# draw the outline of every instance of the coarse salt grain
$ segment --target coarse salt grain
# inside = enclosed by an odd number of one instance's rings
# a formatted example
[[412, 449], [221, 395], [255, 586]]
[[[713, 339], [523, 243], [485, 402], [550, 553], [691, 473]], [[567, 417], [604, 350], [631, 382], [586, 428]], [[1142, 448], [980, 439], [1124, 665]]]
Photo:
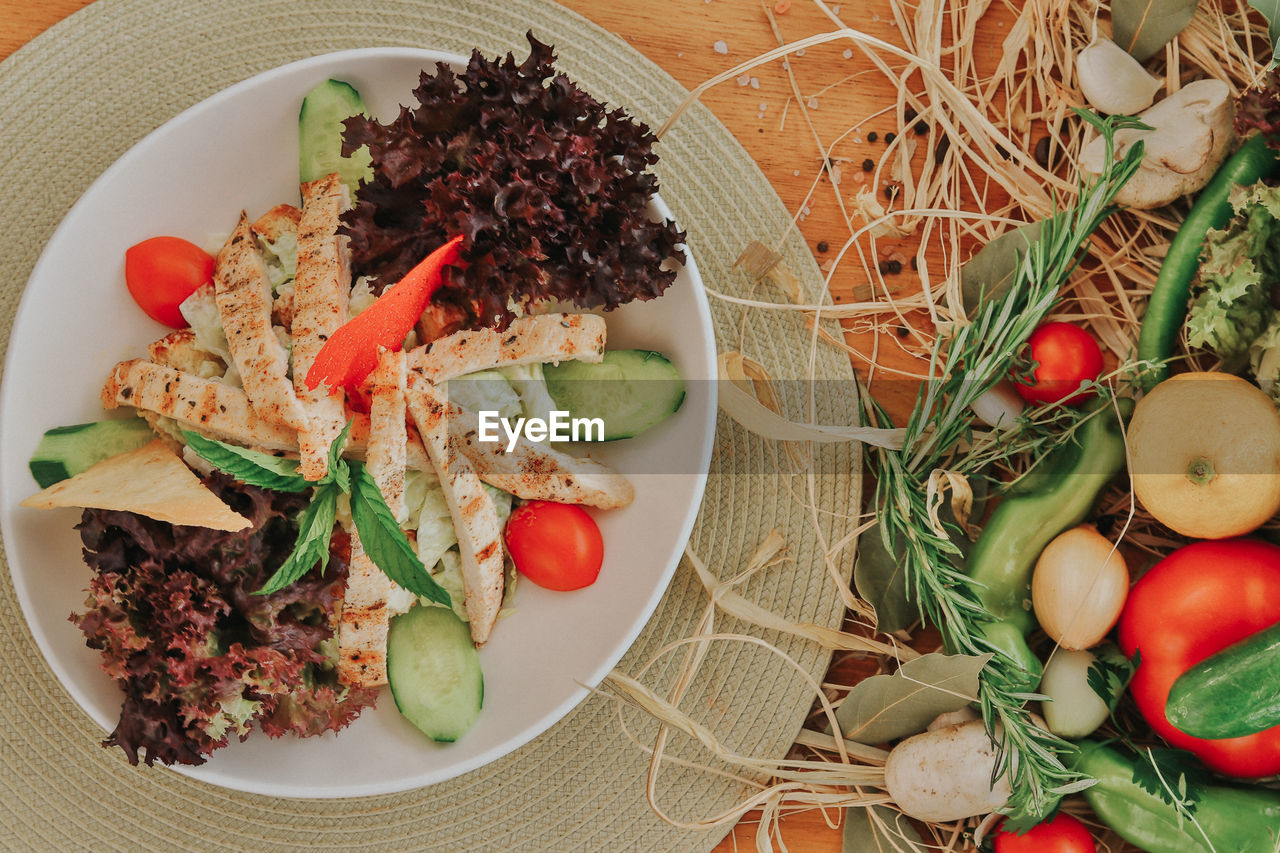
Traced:
[[717, 40], [713, 45], [713, 50], [719, 54], [727, 54], [728, 50], [727, 43], [723, 40]]
[[743, 74], [736, 78], [736, 80], [739, 86], [745, 86], [749, 85], [750, 81], [750, 75]]
[[768, 106], [767, 102], [762, 101], [759, 105], [759, 110], [762, 112], [766, 111]]
[[851, 59], [853, 55], [853, 51], [850, 49], [845, 49], [842, 54], [844, 59]]
[[758, 90], [760, 89], [760, 80], [756, 77], [751, 77], [749, 81], [751, 88]]
[[818, 109], [818, 99], [815, 97], [811, 97], [807, 103], [808, 108], [813, 109]]
[[793, 176], [798, 177], [800, 174], [800, 170], [796, 169], [797, 170], [793, 170]]

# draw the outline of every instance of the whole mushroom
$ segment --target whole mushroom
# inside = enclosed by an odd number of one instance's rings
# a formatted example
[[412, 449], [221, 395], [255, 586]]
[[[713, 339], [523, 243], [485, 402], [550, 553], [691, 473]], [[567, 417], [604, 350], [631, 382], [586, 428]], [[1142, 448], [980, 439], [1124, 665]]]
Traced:
[[[1139, 209], [1150, 209], [1168, 204], [1183, 195], [1197, 191], [1205, 186], [1229, 153], [1234, 136], [1232, 126], [1234, 111], [1231, 88], [1226, 83], [1214, 78], [1193, 82], [1139, 114], [1138, 118], [1152, 130], [1123, 129], [1115, 134], [1115, 157], [1120, 158], [1136, 140], [1143, 140], [1145, 151], [1139, 170], [1116, 195], [1116, 203]], [[1080, 171], [1096, 176], [1102, 174], [1106, 152], [1104, 138], [1098, 137], [1085, 146], [1080, 155]]]

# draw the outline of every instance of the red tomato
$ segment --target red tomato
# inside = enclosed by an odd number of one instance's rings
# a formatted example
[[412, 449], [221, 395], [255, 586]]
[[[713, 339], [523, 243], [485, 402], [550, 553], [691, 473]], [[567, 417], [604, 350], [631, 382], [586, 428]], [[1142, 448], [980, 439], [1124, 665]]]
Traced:
[[596, 522], [579, 506], [543, 501], [533, 501], [515, 509], [507, 522], [504, 538], [517, 570], [535, 584], [550, 589], [564, 591], [579, 589], [591, 585], [598, 578], [603, 558], [603, 540]]
[[215, 261], [213, 257], [198, 246], [181, 238], [166, 236], [158, 236], [143, 241], [128, 249], [125, 254], [125, 278], [130, 294], [147, 315], [162, 323], [175, 328], [181, 328], [187, 325], [179, 310], [180, 303], [201, 286], [212, 281]]
[[1037, 825], [1021, 835], [1000, 828], [995, 836], [994, 845], [995, 853], [1096, 853], [1096, 845], [1087, 828], [1079, 820], [1061, 811], [1051, 820]]
[[1141, 654], [1139, 666], [1129, 688], [1144, 719], [1172, 746], [1190, 751], [1215, 771], [1234, 777], [1251, 778], [1280, 774], [1280, 725], [1245, 737], [1211, 740], [1196, 738], [1173, 727], [1166, 719], [1165, 708], [1171, 686], [1178, 676], [1205, 658], [1280, 621], [1280, 547], [1255, 539], [1195, 542], [1177, 550], [1155, 565], [1132, 587], [1117, 627], [1120, 644], [1127, 655]]
[[1092, 397], [1092, 392], [1077, 392], [1082, 382], [1091, 382], [1101, 375], [1104, 364], [1101, 349], [1093, 337], [1083, 329], [1066, 322], [1050, 322], [1037, 327], [1028, 340], [1029, 358], [1036, 363], [1033, 383], [1027, 384], [1015, 378], [1014, 383], [1016, 390], [1029, 404], [1060, 402], [1066, 405], [1076, 405]]

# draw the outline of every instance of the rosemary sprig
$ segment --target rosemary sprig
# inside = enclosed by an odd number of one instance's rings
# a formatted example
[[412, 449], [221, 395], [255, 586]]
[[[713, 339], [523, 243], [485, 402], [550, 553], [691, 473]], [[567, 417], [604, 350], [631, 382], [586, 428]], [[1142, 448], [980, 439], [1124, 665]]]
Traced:
[[[973, 437], [972, 403], [1008, 374], [1015, 356], [1058, 300], [1059, 290], [1079, 262], [1091, 234], [1112, 211], [1115, 194], [1137, 170], [1143, 155], [1141, 142], [1134, 144], [1122, 159], [1114, 159], [1114, 133], [1121, 128], [1142, 126], [1130, 118], [1114, 117], [1106, 119], [1076, 111], [1106, 138], [1106, 170], [1097, 180], [1081, 186], [1076, 204], [1047, 218], [1038, 239], [1028, 247], [1009, 290], [999, 298], [983, 302], [967, 323], [958, 324], [935, 341], [930, 360], [931, 380], [923, 384], [907, 427], [902, 451], [877, 449], [872, 461], [877, 480], [875, 499], [882, 537], [889, 553], [901, 553], [908, 591], [927, 621], [939, 627], [950, 651], [972, 654], [994, 653], [981, 678], [978, 704], [999, 751], [996, 775], [1008, 775], [1013, 793], [1006, 810], [1015, 823], [1034, 822], [1048, 813], [1060, 795], [1082, 789], [1092, 783], [1067, 768], [1061, 758], [1072, 745], [1033, 724], [1024, 706], [1033, 696], [1021, 691], [1016, 663], [981, 637], [981, 626], [993, 619], [979, 603], [970, 579], [962, 569], [962, 554], [951, 538], [930, 526], [925, 485], [933, 471], [942, 467], [961, 474], [976, 474], [982, 466], [1044, 446], [1044, 434], [1034, 428], [1002, 438], [997, 451], [986, 445], [981, 453], [964, 453]], [[871, 418], [880, 426], [892, 426], [884, 411], [867, 397]]]

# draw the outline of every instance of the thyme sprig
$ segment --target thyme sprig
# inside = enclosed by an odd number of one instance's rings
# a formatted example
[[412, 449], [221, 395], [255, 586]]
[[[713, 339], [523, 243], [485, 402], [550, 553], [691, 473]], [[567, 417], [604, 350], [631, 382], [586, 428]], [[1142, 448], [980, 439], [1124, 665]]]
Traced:
[[[1132, 145], [1120, 160], [1113, 157], [1116, 130], [1143, 126], [1127, 117], [1102, 118], [1078, 111], [1106, 139], [1106, 169], [1096, 180], [1081, 185], [1075, 205], [1048, 217], [1038, 239], [1027, 248], [1011, 287], [1000, 297], [983, 301], [968, 322], [957, 324], [936, 339], [930, 358], [930, 380], [923, 384], [906, 428], [903, 450], [876, 449], [872, 464], [877, 480], [875, 499], [882, 537], [889, 553], [901, 553], [908, 591], [926, 621], [939, 627], [950, 651], [971, 654], [994, 653], [980, 680], [979, 703], [987, 728], [996, 742], [999, 756], [995, 776], [1007, 775], [1014, 791], [1006, 809], [1012, 821], [1025, 825], [1044, 817], [1056, 804], [1059, 796], [1086, 788], [1092, 782], [1066, 767], [1062, 758], [1072, 745], [1032, 723], [1025, 706], [1034, 697], [1019, 684], [1024, 676], [1014, 660], [982, 638], [981, 627], [994, 618], [981, 606], [955, 540], [930, 525], [925, 484], [939, 467], [963, 475], [976, 474], [989, 463], [1044, 447], [1042, 430], [1015, 431], [999, 445], [999, 452], [965, 453], [974, 436], [972, 404], [1007, 375], [1016, 355], [1058, 301], [1060, 288], [1078, 264], [1093, 232], [1114, 211], [1113, 198], [1139, 167], [1144, 152], [1140, 141]], [[882, 428], [892, 425], [885, 412], [866, 396], [872, 419]]]

